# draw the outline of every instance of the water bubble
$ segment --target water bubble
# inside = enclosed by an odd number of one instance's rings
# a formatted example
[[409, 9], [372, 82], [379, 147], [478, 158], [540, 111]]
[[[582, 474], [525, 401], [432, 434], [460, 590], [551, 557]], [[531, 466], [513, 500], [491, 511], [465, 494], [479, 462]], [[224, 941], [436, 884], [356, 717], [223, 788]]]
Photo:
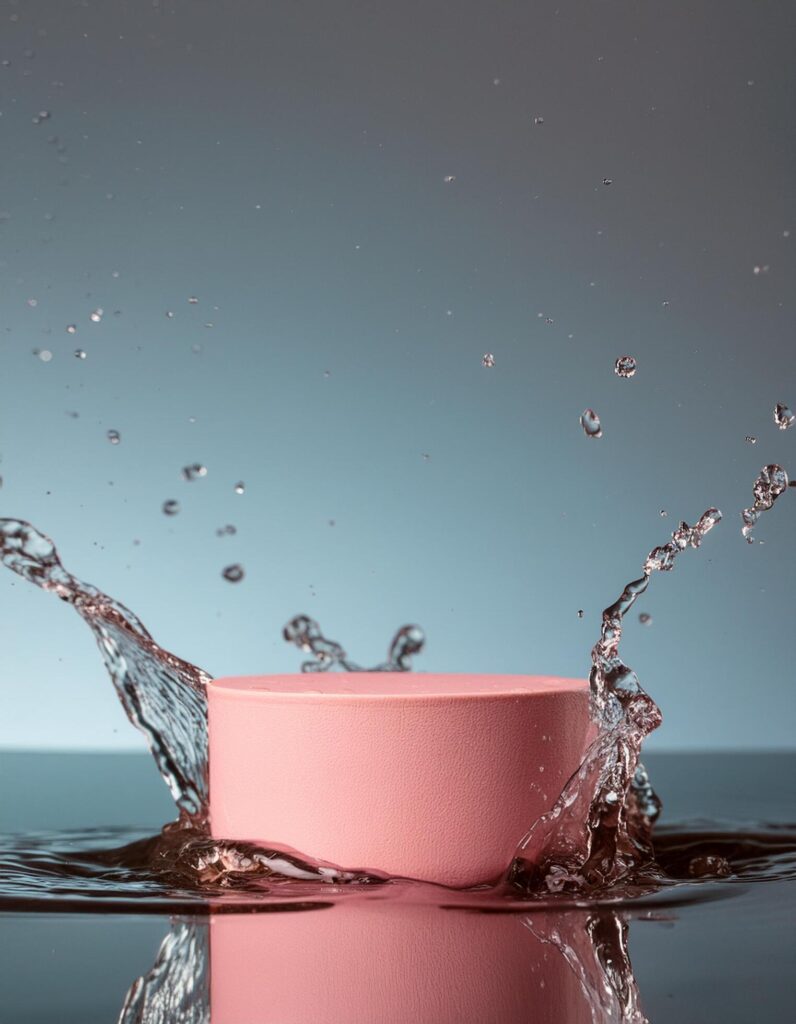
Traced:
[[234, 492], [239, 495], [242, 495], [245, 491], [245, 486], [244, 482], [240, 481], [234, 485]]
[[633, 377], [637, 370], [637, 364], [635, 358], [626, 354], [616, 359], [615, 366], [615, 374], [621, 378], [627, 379]]
[[80, 360], [84, 360], [87, 358], [87, 354], [84, 350], [80, 349], [76, 349], [74, 352], [74, 357]]
[[444, 183], [448, 184], [452, 183], [456, 181], [456, 176], [454, 175], [446, 175], [443, 179]]
[[107, 438], [112, 445], [119, 445], [121, 438], [120, 434], [116, 429], [111, 429], [107, 431]]
[[648, 613], [643, 612], [639, 614], [639, 622], [643, 625], [650, 625], [652, 621], [652, 616]]
[[181, 471], [182, 477], [187, 481], [192, 481], [206, 476], [208, 471], [204, 465], [197, 463], [184, 466]]
[[791, 427], [796, 421], [796, 415], [792, 412], [788, 406], [782, 403], [777, 403], [774, 409], [773, 416], [774, 422], [780, 430], [785, 430]]
[[538, 115], [533, 117], [533, 123], [538, 126], [544, 124], [544, 117]]
[[101, 322], [103, 316], [104, 310], [101, 308], [97, 308], [90, 313], [90, 318], [91, 322], [97, 323]]
[[244, 577], [245, 573], [242, 565], [236, 563], [225, 567], [222, 571], [222, 577], [229, 582], [234, 583], [240, 582]]
[[77, 334], [77, 327], [74, 323], [66, 326], [66, 332], [71, 335]]
[[609, 177], [604, 177], [602, 182], [604, 186], [609, 186], [613, 184], [613, 179]]
[[226, 525], [215, 530], [216, 534], [218, 537], [232, 535], [237, 534], [237, 530], [235, 526], [231, 524], [226, 524]]
[[483, 367], [488, 368], [494, 367], [495, 363], [495, 358], [493, 354], [488, 352], [483, 355], [482, 359], [482, 363]]
[[748, 435], [744, 438], [746, 442], [751, 445], [755, 445], [757, 442], [757, 437], [752, 435]]
[[166, 516], [173, 516], [179, 513], [180, 509], [179, 501], [172, 499], [163, 502], [162, 511]]
[[47, 363], [53, 359], [53, 355], [51, 351], [46, 349], [41, 350], [39, 349], [34, 349], [33, 354], [37, 356], [43, 362]]
[[580, 423], [584, 432], [588, 438], [602, 438], [602, 430], [600, 418], [594, 410], [590, 409], [585, 409], [580, 418]]

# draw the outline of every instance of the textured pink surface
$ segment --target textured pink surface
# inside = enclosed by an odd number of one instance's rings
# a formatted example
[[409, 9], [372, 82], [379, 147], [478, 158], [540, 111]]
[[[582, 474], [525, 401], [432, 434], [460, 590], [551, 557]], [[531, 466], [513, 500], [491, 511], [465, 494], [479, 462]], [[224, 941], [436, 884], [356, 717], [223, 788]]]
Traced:
[[210, 787], [211, 830], [216, 837], [277, 843], [342, 867], [368, 869], [464, 887], [495, 878], [507, 867], [516, 845], [532, 822], [553, 804], [567, 778], [579, 765], [589, 731], [587, 682], [547, 677], [342, 673], [219, 679], [209, 685]]
[[[553, 944], [541, 942], [518, 915], [486, 915], [440, 909], [432, 906], [402, 906], [380, 900], [368, 904], [355, 899], [321, 910], [213, 917], [210, 930], [211, 1014], [213, 1024], [467, 1024], [590, 1024], [592, 1019], [576, 975]], [[558, 929], [564, 942], [578, 950], [586, 939], [584, 920], [574, 911], [562, 917]]]

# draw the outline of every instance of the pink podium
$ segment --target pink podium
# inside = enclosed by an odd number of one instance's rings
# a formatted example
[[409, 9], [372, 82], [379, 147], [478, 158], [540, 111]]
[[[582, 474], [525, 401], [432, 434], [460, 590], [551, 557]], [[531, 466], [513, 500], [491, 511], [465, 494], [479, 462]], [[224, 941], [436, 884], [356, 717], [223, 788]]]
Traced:
[[344, 868], [370, 870], [462, 888], [494, 880], [507, 868], [517, 844], [533, 821], [551, 807], [569, 776], [578, 768], [590, 735], [587, 681], [534, 676], [437, 675], [413, 673], [340, 673], [221, 678], [210, 683], [208, 691], [211, 832], [215, 837], [275, 844]]

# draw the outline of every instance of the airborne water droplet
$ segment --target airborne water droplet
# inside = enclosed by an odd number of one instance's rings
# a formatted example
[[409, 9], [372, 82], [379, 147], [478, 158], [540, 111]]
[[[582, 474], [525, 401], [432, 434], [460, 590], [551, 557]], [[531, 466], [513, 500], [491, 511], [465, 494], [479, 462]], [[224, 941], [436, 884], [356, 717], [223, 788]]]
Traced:
[[635, 358], [628, 355], [618, 357], [615, 363], [615, 374], [621, 378], [628, 379], [635, 375], [637, 368], [637, 364]]
[[603, 180], [603, 185], [605, 186], [609, 186], [613, 184], [613, 179], [608, 177], [604, 177]]
[[90, 313], [90, 318], [91, 322], [97, 323], [101, 322], [103, 316], [104, 310], [98, 307]]
[[446, 175], [443, 179], [444, 183], [448, 184], [452, 183], [456, 181], [456, 175]]
[[220, 536], [232, 535], [236, 534], [237, 530], [235, 526], [231, 524], [227, 524], [220, 528], [215, 531], [217, 536], [222, 537]]
[[751, 435], [747, 435], [745, 439], [748, 444], [754, 445], [758, 442], [756, 437]]
[[245, 492], [245, 486], [244, 482], [240, 481], [234, 485], [234, 493], [241, 495]]
[[643, 612], [639, 614], [639, 622], [644, 625], [649, 625], [652, 621], [652, 616], [648, 613]]
[[198, 304], [199, 300], [198, 297], [194, 296], [190, 296], [188, 299], [189, 304]]
[[483, 355], [482, 360], [482, 365], [486, 368], [490, 368], [494, 367], [495, 363], [495, 358], [493, 354], [488, 352]]
[[533, 123], [538, 126], [544, 124], [544, 117], [538, 115], [533, 117]]
[[599, 417], [593, 409], [585, 409], [580, 418], [580, 422], [583, 430], [587, 437], [596, 439], [602, 437], [602, 433], [601, 422]]
[[119, 445], [121, 438], [120, 434], [116, 429], [111, 429], [107, 431], [107, 438], [112, 445]]
[[192, 481], [206, 476], [208, 471], [204, 465], [197, 463], [183, 466], [181, 473], [182, 477], [187, 481]]
[[71, 324], [66, 326], [66, 332], [71, 335], [77, 334], [77, 325]]
[[82, 360], [84, 360], [87, 358], [87, 354], [84, 350], [80, 349], [75, 349], [74, 354], [75, 358]]
[[175, 516], [180, 510], [179, 502], [173, 499], [163, 501], [162, 512], [168, 516]]
[[229, 582], [235, 583], [239, 582], [243, 579], [245, 574], [242, 566], [236, 563], [225, 567], [222, 571], [223, 578]]
[[584, 616], [584, 610], [580, 609], [579, 609], [577, 613], [577, 617], [581, 620]]
[[775, 423], [780, 430], [785, 430], [791, 427], [796, 421], [796, 416], [785, 403], [777, 403], [774, 408], [773, 417]]
[[43, 362], [47, 363], [52, 360], [53, 356], [51, 351], [46, 349], [42, 350], [34, 349], [33, 354], [37, 356]]

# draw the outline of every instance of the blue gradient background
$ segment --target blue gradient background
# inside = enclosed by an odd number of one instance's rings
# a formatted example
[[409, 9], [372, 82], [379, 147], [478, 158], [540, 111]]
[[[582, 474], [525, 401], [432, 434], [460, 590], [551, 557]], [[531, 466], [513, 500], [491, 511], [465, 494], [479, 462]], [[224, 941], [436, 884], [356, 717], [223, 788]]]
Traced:
[[[785, 748], [794, 746], [793, 565], [796, 495], [786, 495], [760, 523], [757, 545], [742, 543], [739, 517], [761, 465], [778, 460], [796, 475], [796, 430], [779, 433], [771, 420], [776, 400], [796, 405], [794, 284], [795, 204], [793, 4], [727, 2], [344, 3], [39, 2], [0, 5], [0, 282], [2, 289], [1, 514], [27, 519], [55, 538], [67, 567], [135, 609], [162, 645], [218, 674], [296, 670], [301, 657], [280, 639], [284, 620], [305, 610], [360, 661], [380, 661], [398, 624], [419, 621], [430, 639], [418, 669], [585, 674], [601, 611], [675, 526], [715, 503], [726, 515], [700, 552], [684, 554], [672, 575], [656, 577], [642, 606], [654, 623], [626, 628], [625, 656], [665, 711], [658, 748]], [[0, 575], [0, 746], [130, 748], [143, 745], [124, 719], [88, 632], [69, 608], [7, 573]], [[586, 405], [603, 417], [604, 438], [588, 442], [577, 421]], [[634, 380], [618, 380], [612, 363], [627, 352], [639, 360]], [[179, 468], [197, 460], [208, 466], [206, 479], [184, 483]], [[219, 573], [236, 560], [245, 564], [246, 580], [231, 586]], [[169, 497], [182, 502], [176, 518], [160, 512]], [[225, 522], [238, 526], [234, 538], [214, 535]]]

